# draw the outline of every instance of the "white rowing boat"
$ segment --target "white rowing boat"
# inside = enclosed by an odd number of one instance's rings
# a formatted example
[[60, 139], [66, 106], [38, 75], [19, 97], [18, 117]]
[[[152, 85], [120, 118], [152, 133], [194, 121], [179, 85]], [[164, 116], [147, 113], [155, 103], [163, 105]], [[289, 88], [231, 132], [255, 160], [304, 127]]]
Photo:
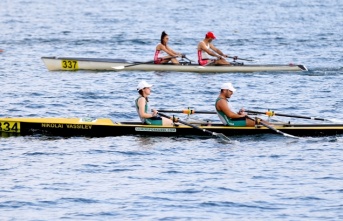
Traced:
[[234, 65], [228, 66], [224, 65], [220, 66], [201, 66], [197, 64], [193, 64], [189, 61], [181, 61], [180, 65], [168, 64], [153, 64], [153, 62], [131, 62], [124, 59], [89, 58], [65, 57], [41, 57], [48, 70], [53, 71], [74, 71], [79, 70], [102, 71], [118, 71], [122, 70], [129, 71], [165, 71], [188, 72], [211, 73], [245, 72], [258, 72], [301, 71], [307, 71], [307, 69], [304, 65], [298, 64], [278, 65], [280, 64], [248, 65], [241, 63], [237, 63]]

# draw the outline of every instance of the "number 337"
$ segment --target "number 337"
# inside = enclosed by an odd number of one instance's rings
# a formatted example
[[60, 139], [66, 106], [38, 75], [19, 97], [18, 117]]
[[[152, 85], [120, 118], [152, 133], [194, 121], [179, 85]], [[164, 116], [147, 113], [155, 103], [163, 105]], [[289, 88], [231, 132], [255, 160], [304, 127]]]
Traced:
[[78, 62], [74, 60], [62, 60], [62, 69], [77, 70], [78, 68]]

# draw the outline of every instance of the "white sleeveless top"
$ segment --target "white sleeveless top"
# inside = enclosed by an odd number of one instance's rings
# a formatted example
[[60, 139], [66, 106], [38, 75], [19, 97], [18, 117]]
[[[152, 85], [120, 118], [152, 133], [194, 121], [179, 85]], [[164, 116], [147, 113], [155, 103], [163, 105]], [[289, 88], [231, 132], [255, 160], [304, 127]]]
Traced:
[[[155, 56], [157, 52], [157, 56], [158, 58], [162, 58], [169, 55], [164, 51], [163, 50], [159, 50], [155, 52]], [[160, 42], [157, 46], [156, 44], [156, 48], [159, 44], [161, 44]]]
[[[210, 57], [208, 53], [203, 50], [201, 51], [202, 55], [202, 59], [210, 59]], [[206, 45], [206, 48], [209, 49], [210, 49], [210, 44]]]

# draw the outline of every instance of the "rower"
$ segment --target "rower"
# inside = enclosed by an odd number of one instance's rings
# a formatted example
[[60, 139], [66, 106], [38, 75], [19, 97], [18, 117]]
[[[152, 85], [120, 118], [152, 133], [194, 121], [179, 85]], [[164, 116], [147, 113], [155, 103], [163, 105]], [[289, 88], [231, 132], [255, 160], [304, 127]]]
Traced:
[[[223, 65], [230, 65], [230, 63], [224, 59], [230, 56], [223, 54], [223, 52], [217, 48], [212, 44], [212, 41], [217, 38], [216, 37], [213, 32], [208, 32], [203, 40], [199, 42], [197, 49], [198, 51], [198, 63], [203, 66], [206, 65], [214, 64]], [[217, 58], [218, 59], [212, 59], [209, 57], [210, 55]], [[235, 56], [233, 56], [234, 60], [235, 60], [239, 57]]]
[[137, 88], [138, 92], [140, 95], [135, 101], [135, 106], [138, 114], [143, 124], [154, 125], [173, 125], [173, 121], [169, 119], [162, 117], [157, 116], [158, 112], [154, 109], [152, 109], [152, 113], [148, 113], [149, 108], [148, 103], [149, 102], [148, 97], [149, 96], [151, 92], [151, 87], [154, 86], [147, 83], [147, 82], [143, 80], [138, 84]]
[[155, 55], [154, 56], [154, 63], [157, 64], [162, 64], [167, 63], [171, 61], [174, 64], [179, 64], [179, 61], [175, 58], [178, 57], [182, 57], [184, 56], [180, 53], [176, 52], [170, 48], [167, 44], [169, 40], [169, 36], [168, 35], [164, 30], [161, 35], [161, 41], [156, 47]]
[[236, 90], [233, 86], [232, 83], [229, 82], [227, 83], [222, 84], [220, 93], [215, 103], [215, 107], [218, 115], [220, 119], [224, 125], [238, 127], [251, 126], [255, 126], [255, 122], [252, 120], [246, 117], [247, 114], [245, 113], [243, 108], [238, 111], [237, 113], [233, 112], [229, 106], [228, 101], [228, 100], [231, 96]]

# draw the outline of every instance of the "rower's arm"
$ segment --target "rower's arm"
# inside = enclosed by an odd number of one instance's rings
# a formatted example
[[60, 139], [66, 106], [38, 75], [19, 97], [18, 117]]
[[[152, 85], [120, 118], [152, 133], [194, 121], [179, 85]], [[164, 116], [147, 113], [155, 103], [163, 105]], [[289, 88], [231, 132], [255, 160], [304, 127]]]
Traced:
[[143, 118], [152, 118], [153, 116], [153, 114], [147, 113], [145, 113], [145, 102], [146, 102], [144, 97], [141, 97], [138, 101], [138, 108], [139, 116]]
[[168, 55], [173, 56], [178, 56], [178, 54], [172, 50], [170, 48], [163, 45], [161, 45], [161, 50], [165, 51]]
[[224, 112], [226, 116], [227, 116], [232, 119], [236, 118], [240, 118], [246, 116], [243, 114], [238, 114], [232, 111], [231, 110], [228, 105], [226, 100], [222, 99], [217, 102], [217, 106], [216, 106], [218, 110]]
[[[200, 45], [200, 49], [208, 53], [209, 55], [220, 58], [220, 55], [219, 55], [215, 53], [211, 50], [209, 50], [206, 46], [204, 42], [201, 42]], [[210, 47], [212, 50], [211, 46]]]
[[179, 53], [173, 50], [169, 47], [167, 47], [168, 49], [169, 50], [177, 56], [182, 54], [180, 53]]
[[218, 54], [222, 56], [226, 56], [227, 55], [223, 55], [225, 54], [220, 50], [217, 48], [211, 43], [210, 46], [210, 48]]

